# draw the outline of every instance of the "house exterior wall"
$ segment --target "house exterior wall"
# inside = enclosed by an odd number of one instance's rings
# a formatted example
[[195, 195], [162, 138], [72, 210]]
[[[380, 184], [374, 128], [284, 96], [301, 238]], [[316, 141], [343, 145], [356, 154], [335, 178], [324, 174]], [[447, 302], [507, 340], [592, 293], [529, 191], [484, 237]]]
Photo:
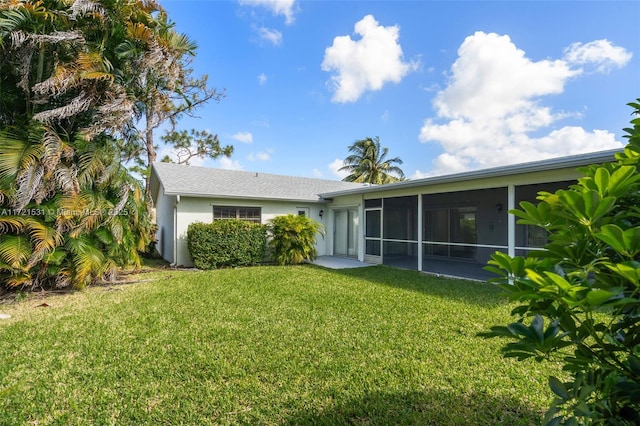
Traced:
[[[182, 266], [194, 266], [188, 250], [187, 239], [187, 232], [189, 224], [196, 222], [211, 223], [213, 219], [213, 206], [261, 207], [261, 221], [264, 225], [270, 219], [280, 215], [291, 214], [298, 214], [298, 211], [303, 211], [312, 219], [326, 225], [325, 221], [326, 215], [320, 218], [320, 210], [326, 210], [326, 205], [319, 203], [288, 201], [272, 201], [244, 199], [206, 198], [188, 197], [182, 196], [177, 206], [177, 230], [176, 234], [177, 248], [177, 259], [176, 264]], [[318, 235], [316, 246], [319, 255], [326, 255], [326, 239]]]
[[170, 196], [164, 195], [162, 190], [161, 190], [156, 202], [156, 223], [158, 227], [157, 234], [157, 243], [156, 247], [162, 258], [174, 264], [174, 238], [175, 234], [174, 221], [174, 208], [176, 200], [176, 196]]

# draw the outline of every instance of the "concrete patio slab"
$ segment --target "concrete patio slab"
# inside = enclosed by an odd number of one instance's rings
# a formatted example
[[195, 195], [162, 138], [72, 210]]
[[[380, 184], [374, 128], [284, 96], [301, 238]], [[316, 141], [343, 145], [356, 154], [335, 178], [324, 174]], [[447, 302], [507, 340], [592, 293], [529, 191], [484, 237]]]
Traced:
[[365, 267], [370, 266], [374, 266], [373, 264], [362, 262], [356, 259], [331, 256], [319, 256], [318, 258], [310, 263], [327, 268], [332, 269], [343, 269]]

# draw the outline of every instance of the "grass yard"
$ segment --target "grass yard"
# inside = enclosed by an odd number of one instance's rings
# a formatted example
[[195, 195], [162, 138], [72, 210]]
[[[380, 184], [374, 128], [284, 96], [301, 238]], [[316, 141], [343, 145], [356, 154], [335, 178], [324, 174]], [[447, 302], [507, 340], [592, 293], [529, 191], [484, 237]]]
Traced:
[[97, 287], [71, 294], [40, 299], [32, 296], [14, 304], [0, 305], [0, 311], [12, 315], [12, 319], [0, 320], [0, 425], [34, 424], [97, 425], [319, 424], [386, 425], [396, 424], [439, 425], [526, 425], [539, 423], [551, 396], [546, 385], [548, 374], [559, 374], [540, 364], [502, 359], [499, 350], [502, 341], [475, 337], [478, 332], [508, 321], [511, 308], [495, 287], [487, 284], [432, 277], [415, 272], [380, 266], [347, 270], [328, 270], [312, 265], [290, 267], [263, 267], [207, 271], [166, 271], [139, 275], [139, 283], [109, 287]]

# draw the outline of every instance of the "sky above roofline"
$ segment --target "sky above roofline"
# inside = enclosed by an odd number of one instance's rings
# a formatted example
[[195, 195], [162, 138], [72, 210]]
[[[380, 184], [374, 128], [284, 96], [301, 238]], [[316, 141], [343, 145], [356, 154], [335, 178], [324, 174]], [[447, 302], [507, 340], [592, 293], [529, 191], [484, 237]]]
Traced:
[[401, 157], [405, 174], [412, 179], [623, 147], [623, 128], [629, 124], [631, 109], [625, 105], [640, 96], [640, 30], [637, 25], [640, 1], [507, 1], [439, 2], [432, 1], [160, 0], [179, 29], [200, 45], [193, 65], [197, 74], [208, 74], [211, 85], [226, 89], [226, 99], [197, 111], [198, 118], [182, 120], [183, 128], [207, 129], [218, 135], [222, 143], [236, 147], [232, 158], [203, 161], [201, 165], [338, 180], [345, 175], [337, 172], [347, 154], [347, 147], [357, 139], [378, 136], [392, 157]]

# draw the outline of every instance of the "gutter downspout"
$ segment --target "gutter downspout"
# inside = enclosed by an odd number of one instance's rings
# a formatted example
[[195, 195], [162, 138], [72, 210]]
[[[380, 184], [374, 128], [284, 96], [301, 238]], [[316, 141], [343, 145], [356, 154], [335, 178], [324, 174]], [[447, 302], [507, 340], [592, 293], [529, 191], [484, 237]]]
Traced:
[[173, 222], [174, 220], [173, 229], [173, 263], [169, 266], [176, 267], [178, 263], [177, 260], [178, 251], [177, 248], [177, 226], [178, 222], [177, 217], [177, 208], [180, 201], [180, 195], [176, 195], [176, 201], [174, 205], [173, 214]]

